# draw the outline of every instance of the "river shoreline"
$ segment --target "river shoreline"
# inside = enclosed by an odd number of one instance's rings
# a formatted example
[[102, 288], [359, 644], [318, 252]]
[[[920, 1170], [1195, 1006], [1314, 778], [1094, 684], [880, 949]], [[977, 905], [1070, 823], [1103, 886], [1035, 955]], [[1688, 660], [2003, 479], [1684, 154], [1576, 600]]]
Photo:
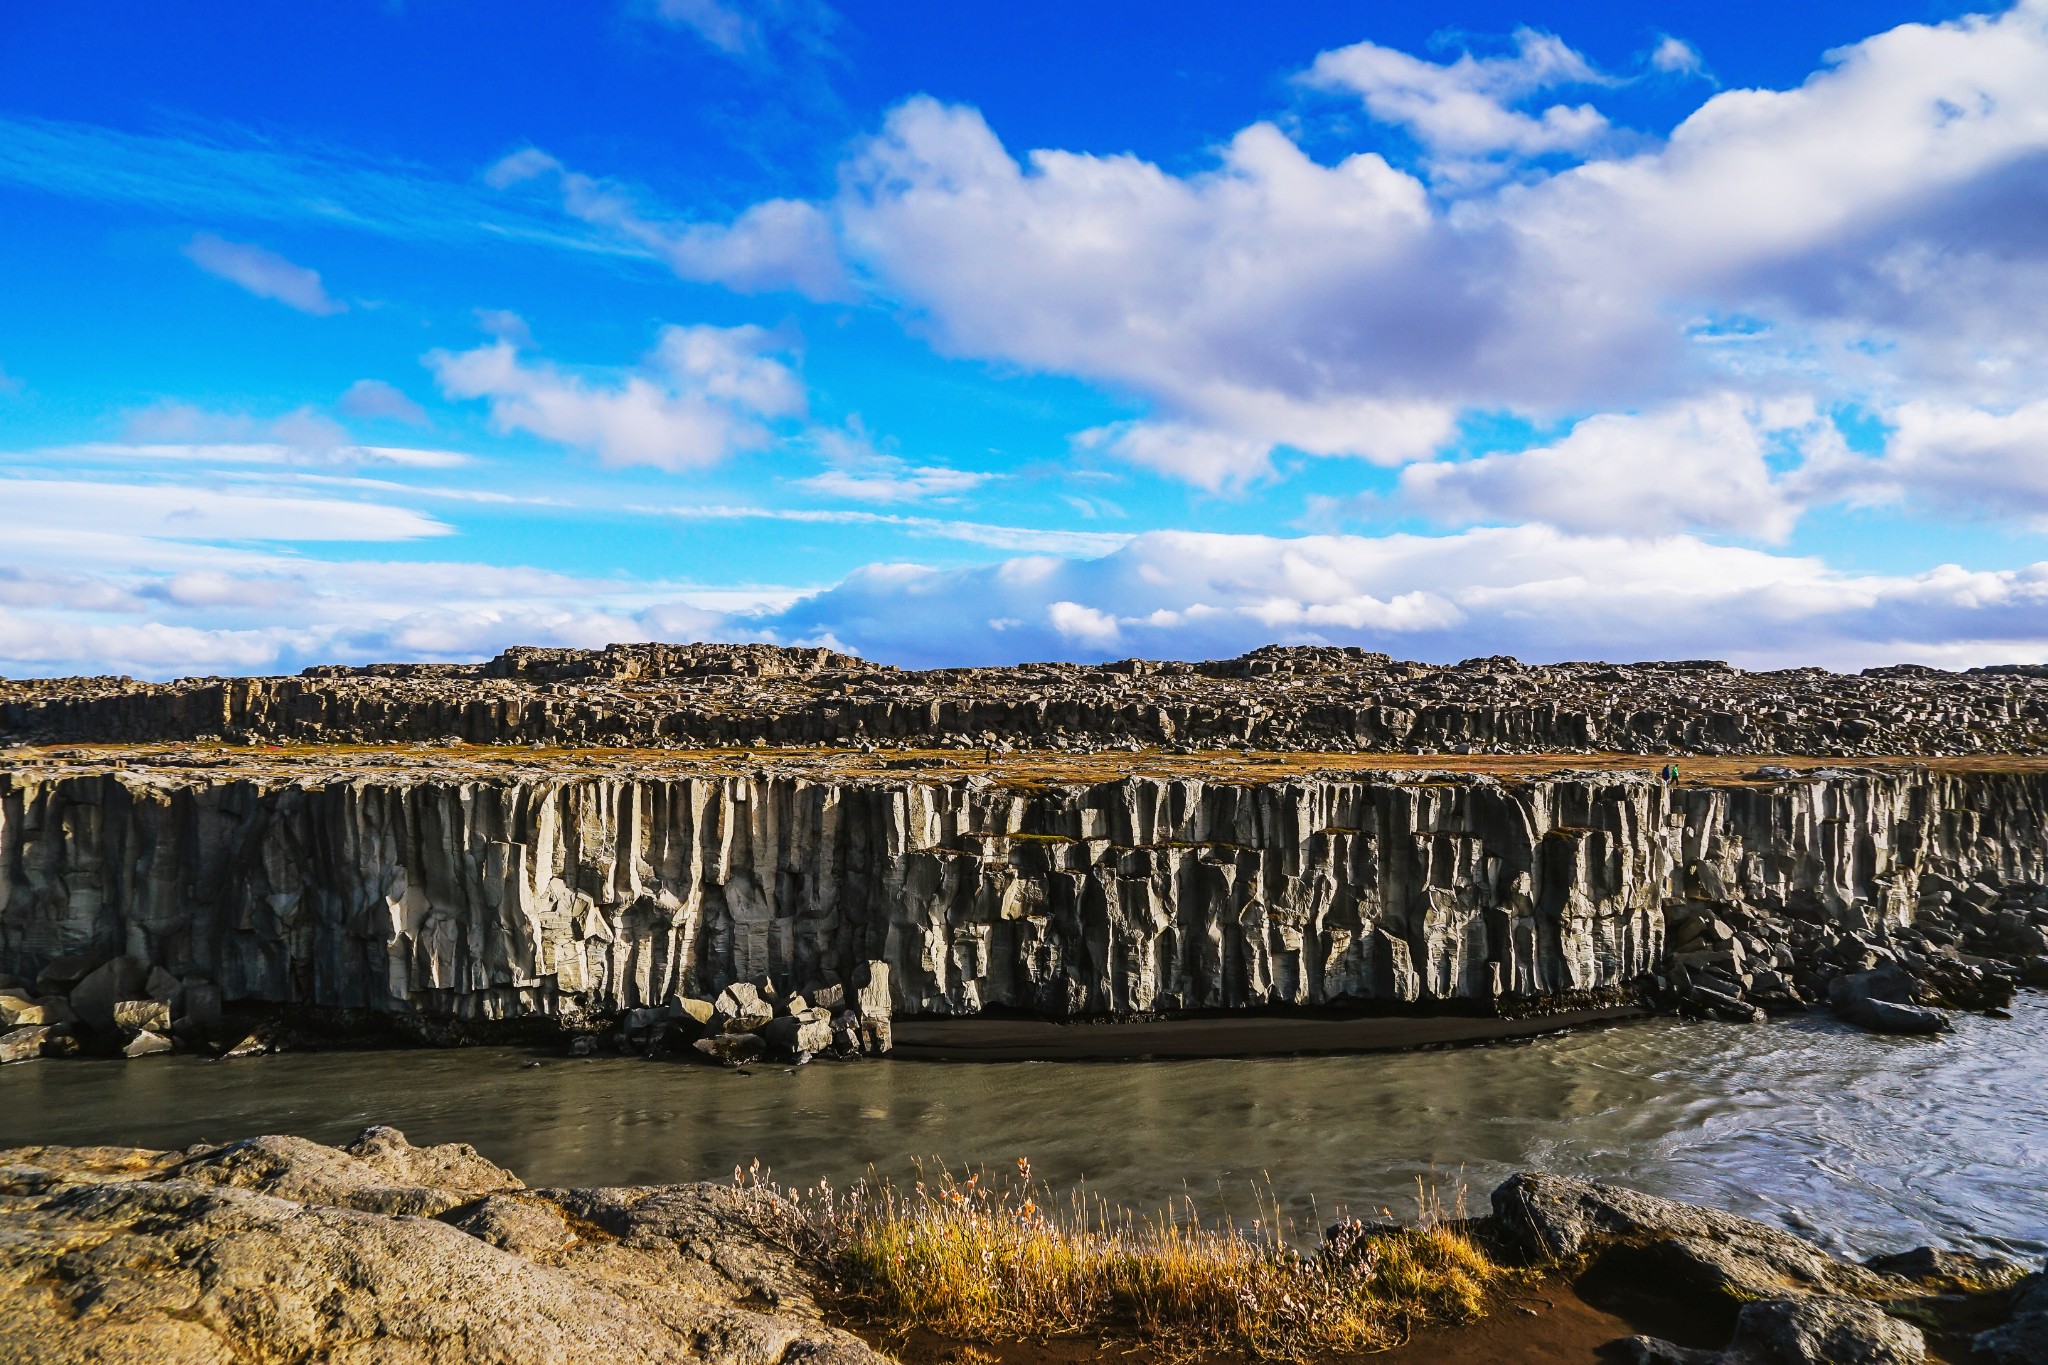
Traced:
[[[1274, 1190], [1304, 1227], [1339, 1212], [1412, 1211], [1418, 1179], [1447, 1193], [1484, 1188], [1533, 1165], [1730, 1209], [1804, 1234], [1837, 1251], [1899, 1250], [1918, 1242], [2035, 1258], [2048, 1253], [2048, 1106], [2037, 1080], [2048, 1049], [2048, 996], [2028, 989], [2015, 999], [2010, 1021], [1960, 1015], [1955, 1033], [1930, 1039], [1871, 1036], [1821, 1014], [1786, 1017], [1764, 1027], [1655, 1018], [1489, 1045], [1351, 1055], [1062, 1063], [985, 1061], [894, 1066], [870, 1060], [736, 1071], [608, 1054], [571, 1060], [558, 1050], [504, 1047], [305, 1052], [215, 1062], [193, 1056], [30, 1063], [5, 1071], [0, 1144], [128, 1142], [168, 1148], [278, 1130], [338, 1143], [369, 1122], [391, 1122], [423, 1142], [476, 1141], [489, 1158], [547, 1184], [664, 1183], [718, 1178], [758, 1158], [788, 1183], [915, 1178], [914, 1157], [960, 1170], [1001, 1169], [1028, 1155], [1046, 1179], [1152, 1209], [1194, 1193], [1211, 1212], [1249, 1209], [1256, 1189]], [[1290, 1197], [1313, 1190], [1320, 1207]]]
[[[1329, 1365], [1370, 1358], [1420, 1365], [1481, 1358], [1509, 1365], [1628, 1360], [1647, 1365], [1916, 1365], [1924, 1361], [2030, 1365], [2048, 1345], [2048, 1277], [2028, 1263], [1928, 1249], [1857, 1262], [1766, 1224], [1616, 1186], [1524, 1171], [1495, 1187], [1481, 1216], [1450, 1221], [1429, 1212], [1414, 1226], [1338, 1220], [1306, 1254], [1256, 1228], [1213, 1243], [1166, 1241], [1113, 1213], [1050, 1223], [1010, 1198], [947, 1183], [881, 1200], [755, 1183], [532, 1188], [467, 1145], [416, 1146], [394, 1128], [372, 1126], [338, 1148], [280, 1135], [175, 1150], [37, 1145], [0, 1152], [0, 1355], [58, 1365], [192, 1365], [257, 1356], [325, 1358], [341, 1350], [428, 1365], [535, 1365], [599, 1352], [615, 1362], [702, 1361], [709, 1365], [1080, 1365], [1136, 1358], [1140, 1365], [1234, 1365], [1274, 1356]], [[1115, 1264], [1162, 1254], [1161, 1273], [1190, 1276], [1187, 1289], [1136, 1313], [1101, 1299], [1065, 1328], [1016, 1330], [1000, 1312], [962, 1319], [945, 1307], [960, 1288], [917, 1290], [922, 1261], [874, 1260], [872, 1246], [945, 1248], [959, 1235], [991, 1237], [987, 1292], [1012, 1292], [1002, 1228], [1071, 1243], [1079, 1265], [1110, 1237]], [[1333, 1336], [1318, 1320], [1256, 1317], [1238, 1290], [1212, 1297], [1202, 1275], [1254, 1273], [1367, 1308], [1366, 1337]], [[1479, 1277], [1454, 1300], [1378, 1267], [1430, 1247], [1454, 1248]]]
[[1080, 1022], [1016, 1019], [907, 1020], [895, 1023], [892, 1059], [919, 1061], [1084, 1061], [1245, 1058], [1358, 1054], [1500, 1042], [1648, 1019], [1655, 1013], [1649, 1006], [1623, 1004], [1521, 1017], [1474, 1015], [1324, 1015], [1241, 1013], [1188, 1019]]

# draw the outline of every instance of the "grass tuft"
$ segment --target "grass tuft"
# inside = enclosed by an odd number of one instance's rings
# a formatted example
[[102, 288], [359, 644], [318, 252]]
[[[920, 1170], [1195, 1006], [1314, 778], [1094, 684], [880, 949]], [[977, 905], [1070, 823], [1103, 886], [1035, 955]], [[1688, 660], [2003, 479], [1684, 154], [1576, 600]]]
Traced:
[[1337, 1352], [1374, 1351], [1397, 1343], [1422, 1322], [1467, 1322], [1483, 1314], [1490, 1295], [1509, 1275], [1426, 1194], [1412, 1227], [1341, 1223], [1312, 1251], [1297, 1250], [1277, 1207], [1267, 1203], [1251, 1226], [1202, 1223], [1190, 1201], [1159, 1215], [1142, 1216], [1077, 1192], [1056, 1201], [1033, 1182], [1027, 1161], [1000, 1182], [943, 1170], [907, 1189], [890, 1184], [777, 1191], [798, 1209], [807, 1249], [843, 1312], [885, 1330], [924, 1329], [965, 1342], [1076, 1336], [1135, 1339], [1169, 1360], [1228, 1352], [1263, 1360], [1300, 1361]]

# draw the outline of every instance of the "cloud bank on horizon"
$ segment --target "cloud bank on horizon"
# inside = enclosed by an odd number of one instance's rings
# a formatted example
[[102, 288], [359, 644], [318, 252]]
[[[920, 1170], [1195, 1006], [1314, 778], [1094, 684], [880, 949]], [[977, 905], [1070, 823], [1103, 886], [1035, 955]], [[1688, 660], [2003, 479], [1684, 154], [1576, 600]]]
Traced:
[[[1583, 17], [1587, 37], [1542, 26], [1360, 34], [1342, 6], [1277, 63], [1242, 53], [1231, 9], [1208, 17], [1215, 46], [1150, 71], [1142, 32], [1124, 33], [1131, 89], [1086, 123], [1055, 92], [1021, 92], [931, 12], [865, 20], [809, 1], [666, 0], [560, 25], [497, 54], [519, 81], [454, 78], [439, 124], [205, 70], [180, 84], [139, 6], [134, 53], [91, 65], [87, 27], [52, 17], [26, 35], [0, 114], [0, 269], [22, 286], [0, 324], [0, 674], [261, 672], [332, 660], [480, 658], [509, 644], [717, 638], [827, 644], [902, 665], [1231, 654], [1269, 641], [1358, 644], [1416, 658], [1720, 657], [1751, 666], [2048, 660], [2048, 0], [1872, 29], [1872, 5], [1813, 7], [1814, 51], [1750, 51], [1689, 9]], [[356, 16], [330, 34], [339, 89], [351, 42], [432, 57], [440, 45], [490, 40], [481, 10]], [[1156, 109], [1196, 59], [1248, 115], [1190, 133]], [[683, 72], [709, 93], [680, 120], [662, 112]], [[106, 82], [95, 118], [57, 90]], [[1797, 61], [1797, 80], [1743, 79]]]

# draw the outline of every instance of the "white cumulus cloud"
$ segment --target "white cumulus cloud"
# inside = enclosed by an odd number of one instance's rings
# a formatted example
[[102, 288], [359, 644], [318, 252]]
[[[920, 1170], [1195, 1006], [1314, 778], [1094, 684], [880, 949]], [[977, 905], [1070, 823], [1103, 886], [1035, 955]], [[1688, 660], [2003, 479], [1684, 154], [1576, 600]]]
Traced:
[[1817, 467], [1810, 478], [1818, 494], [1864, 505], [1899, 504], [1968, 518], [2008, 521], [2048, 531], [2048, 399], [2000, 411], [1922, 400], [1902, 403], [1885, 415], [1890, 428], [1882, 452], [1870, 458], [1840, 457]]
[[1466, 52], [1448, 64], [1430, 62], [1375, 43], [1362, 42], [1320, 54], [1303, 78], [1310, 85], [1355, 93], [1375, 120], [1408, 129], [1433, 152], [1466, 155], [1506, 152], [1527, 155], [1582, 148], [1608, 132], [1608, 120], [1590, 105], [1553, 104], [1532, 115], [1512, 107], [1533, 95], [1557, 87], [1607, 83], [1581, 55], [1554, 36], [1525, 28], [1516, 33], [1513, 55], [1480, 58]]
[[1641, 535], [1703, 529], [1777, 542], [1788, 537], [1804, 507], [1797, 480], [1773, 470], [1774, 455], [1797, 470], [1809, 460], [1840, 459], [1841, 435], [1808, 401], [1763, 401], [1727, 392], [1644, 414], [1601, 414], [1581, 421], [1552, 444], [1462, 461], [1412, 465], [1401, 471], [1399, 490], [1407, 504], [1439, 520], [1457, 522], [1540, 522], [1568, 531]]
[[[1586, 133], [1575, 164], [1530, 163], [1508, 178], [1440, 200], [1423, 181], [1369, 152], [1318, 163], [1274, 123], [1252, 124], [1221, 145], [1213, 168], [1180, 175], [1133, 156], [1007, 149], [977, 111], [918, 97], [896, 108], [848, 162], [836, 211], [842, 239], [874, 288], [915, 312], [944, 351], [1084, 378], [1149, 406], [1149, 415], [1083, 440], [1133, 462], [1213, 487], [1262, 476], [1276, 446], [1402, 462], [1436, 454], [1462, 412], [1507, 410], [1551, 419], [1658, 410], [1738, 389], [1764, 401], [1782, 389], [1888, 409], [1908, 398], [2011, 409], [2048, 386], [2038, 321], [2048, 303], [2048, 190], [2048, 0], [2026, 0], [2001, 15], [1898, 28], [1841, 49], [1798, 88], [1714, 93], [1667, 138], [1602, 143], [1589, 122], [1518, 111], [1516, 99], [1600, 76], [1558, 40], [1524, 34], [1512, 56], [1430, 63], [1367, 44], [1326, 53], [1309, 71], [1445, 148], [1558, 151]], [[1684, 55], [1666, 45], [1650, 65], [1677, 70]]]
[[1046, 658], [1226, 657], [1270, 641], [1364, 645], [1407, 657], [1444, 660], [1502, 651], [1532, 660], [1719, 656], [1755, 668], [1819, 663], [1843, 669], [1910, 660], [1957, 666], [2038, 656], [2048, 649], [2048, 564], [1992, 573], [1945, 566], [1913, 575], [1843, 574], [1818, 559], [1713, 544], [1690, 536], [1575, 535], [1533, 524], [1440, 535], [1278, 537], [1167, 532], [1149, 533], [1098, 559], [1029, 556], [983, 567], [937, 570], [899, 564], [871, 566], [825, 592], [750, 622], [780, 640], [832, 635], [863, 654], [897, 663], [933, 665]]
[[504, 431], [518, 430], [595, 453], [608, 465], [646, 465], [669, 470], [700, 468], [769, 442], [774, 422], [800, 415], [805, 407], [804, 387], [793, 369], [776, 355], [783, 348], [773, 334], [757, 326], [726, 327], [666, 326], [639, 371], [595, 381], [522, 356], [512, 341], [503, 339], [465, 352], [434, 351], [426, 358], [447, 397], [488, 401], [493, 425]]
[[682, 279], [719, 284], [742, 292], [791, 291], [819, 300], [842, 300], [851, 294], [829, 219], [819, 207], [799, 199], [772, 199], [752, 205], [728, 222], [678, 221], [649, 215], [627, 188], [569, 169], [541, 150], [529, 147], [504, 158], [487, 173], [487, 182], [502, 189], [533, 179], [551, 179], [559, 190], [563, 210], [573, 217], [610, 232], [661, 259]]

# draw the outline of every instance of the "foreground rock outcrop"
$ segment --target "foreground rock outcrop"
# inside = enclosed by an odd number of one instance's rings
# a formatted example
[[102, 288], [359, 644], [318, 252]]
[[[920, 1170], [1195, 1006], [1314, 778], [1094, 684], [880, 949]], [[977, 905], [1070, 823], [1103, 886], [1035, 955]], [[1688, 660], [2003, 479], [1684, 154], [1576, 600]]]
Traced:
[[531, 1190], [465, 1146], [414, 1148], [392, 1129], [372, 1128], [344, 1149], [277, 1135], [181, 1152], [33, 1147], [0, 1153], [0, 1360], [107, 1365], [214, 1365], [257, 1360], [317, 1360], [420, 1365], [547, 1365], [569, 1360], [739, 1365], [878, 1365], [885, 1360], [848, 1333], [826, 1325], [792, 1254], [772, 1235], [778, 1212], [767, 1194], [709, 1185], [587, 1190]]
[[[415, 1148], [393, 1129], [372, 1127], [341, 1149], [278, 1135], [172, 1153], [122, 1148], [24, 1148], [0, 1152], [0, 1358], [60, 1365], [202, 1365], [263, 1359], [499, 1365], [585, 1360], [761, 1365], [884, 1365], [887, 1359], [835, 1324], [825, 1304], [853, 1302], [831, 1280], [830, 1223], [760, 1186], [709, 1185], [531, 1190], [463, 1144]], [[1729, 1338], [1726, 1348], [1641, 1337], [1614, 1344], [1622, 1359], [1668, 1365], [1916, 1365], [1928, 1355], [1923, 1325], [1948, 1347], [1971, 1344], [1997, 1365], [2040, 1360], [2042, 1279], [2011, 1263], [1926, 1249], [1860, 1264], [1836, 1258], [1784, 1231], [1719, 1212], [1560, 1176], [1520, 1174], [1493, 1192], [1491, 1216], [1466, 1226], [1500, 1256], [1585, 1288], [1618, 1278]], [[1373, 1231], [1338, 1224], [1323, 1254], [1356, 1258]]]
[[2048, 665], [2018, 665], [1953, 673], [1910, 664], [1842, 676], [1818, 668], [1749, 673], [1715, 661], [1525, 665], [1510, 657], [1475, 658], [1450, 667], [1403, 661], [1354, 648], [1266, 647], [1236, 659], [1196, 663], [1129, 660], [1095, 667], [1055, 663], [906, 672], [817, 648], [640, 644], [591, 651], [515, 648], [484, 664], [317, 667], [288, 678], [200, 678], [159, 685], [112, 677], [0, 682], [0, 741], [44, 743], [221, 739], [252, 743], [384, 743], [451, 739], [480, 744], [736, 745], [1016, 745], [1067, 750], [1129, 744], [1337, 751], [1880, 755], [2048, 753]]
[[1521, 1174], [1497, 1187], [1491, 1197], [1491, 1229], [1532, 1263], [1576, 1262], [1588, 1277], [1627, 1282], [1671, 1303], [1688, 1305], [1729, 1322], [1729, 1340], [1723, 1348], [1690, 1347], [1643, 1335], [1618, 1344], [1611, 1357], [1640, 1365], [1918, 1365], [1928, 1357], [1924, 1325], [1998, 1365], [2029, 1365], [2044, 1358], [2034, 1352], [2041, 1278], [2006, 1260], [1923, 1248], [1859, 1263], [1841, 1259], [1784, 1230], [1737, 1216], [1612, 1186], [1548, 1174]]
[[780, 770], [705, 771], [683, 764], [558, 771], [543, 763], [443, 776], [431, 765], [322, 770], [316, 763], [156, 769], [111, 753], [0, 773], [0, 973], [0, 1024], [94, 1033], [156, 1039], [238, 1002], [430, 1020], [545, 1019], [577, 1027], [654, 1009], [678, 1021], [740, 984], [807, 997], [797, 1028], [839, 1030], [855, 993], [883, 968], [862, 1015], [966, 1015], [1004, 1007], [1062, 1019], [1308, 1005], [1525, 1012], [1624, 994], [1731, 1016], [1836, 1003], [1845, 1011], [1996, 1005], [2048, 962], [2048, 772], [1919, 768], [1825, 769], [1684, 786], [1641, 772], [1560, 772], [1513, 781], [1453, 772], [1332, 772], [1265, 784], [1148, 776], [1084, 785]]

